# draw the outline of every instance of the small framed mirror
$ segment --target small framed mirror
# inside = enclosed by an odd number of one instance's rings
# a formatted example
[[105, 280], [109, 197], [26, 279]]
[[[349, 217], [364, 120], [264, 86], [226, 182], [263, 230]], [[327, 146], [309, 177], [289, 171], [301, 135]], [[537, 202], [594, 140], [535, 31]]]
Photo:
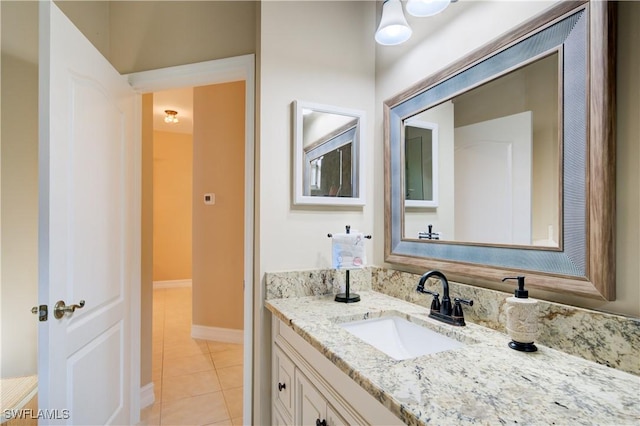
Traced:
[[362, 111], [296, 100], [292, 105], [294, 120], [294, 173], [293, 200], [295, 205], [334, 205], [359, 206], [364, 205], [364, 178], [360, 170], [363, 156], [363, 147], [361, 141], [361, 134], [365, 115]]

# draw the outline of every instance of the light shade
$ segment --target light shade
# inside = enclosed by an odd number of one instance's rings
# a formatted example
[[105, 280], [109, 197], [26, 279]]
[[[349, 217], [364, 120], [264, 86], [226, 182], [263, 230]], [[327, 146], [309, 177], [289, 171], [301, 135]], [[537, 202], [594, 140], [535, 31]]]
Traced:
[[375, 35], [375, 41], [382, 45], [394, 45], [402, 43], [410, 38], [412, 31], [405, 18], [400, 0], [387, 0], [383, 3], [381, 20]]
[[165, 116], [164, 121], [169, 124], [178, 123], [179, 121], [177, 117], [177, 111], [171, 110], [165, 110]]
[[406, 6], [407, 12], [413, 16], [419, 17], [423, 17], [432, 16], [437, 14], [443, 11], [447, 8], [450, 3], [450, 0], [408, 0]]

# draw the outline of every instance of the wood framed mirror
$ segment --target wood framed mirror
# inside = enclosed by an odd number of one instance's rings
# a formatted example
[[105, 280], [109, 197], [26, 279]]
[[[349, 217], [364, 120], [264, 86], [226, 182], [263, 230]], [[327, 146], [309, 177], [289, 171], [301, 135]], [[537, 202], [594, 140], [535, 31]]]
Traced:
[[[579, 1], [560, 3], [384, 103], [385, 179], [385, 262], [440, 270], [458, 279], [498, 282], [505, 276], [526, 275], [528, 285], [534, 288], [607, 300], [615, 300], [615, 260], [614, 256], [615, 206], [615, 2]], [[416, 120], [437, 122], [439, 131], [439, 204], [430, 211], [407, 210], [406, 143], [407, 125]], [[439, 240], [419, 240], [413, 220], [417, 217], [443, 235]], [[515, 141], [524, 135], [524, 148], [515, 148]], [[471, 142], [462, 142], [465, 131], [471, 135]], [[505, 136], [513, 126], [519, 136]], [[498, 128], [497, 132], [484, 133], [486, 128]], [[493, 216], [498, 217], [492, 228], [489, 222]], [[472, 186], [476, 180], [481, 182], [477, 189]], [[502, 191], [507, 197], [493, 197]]]

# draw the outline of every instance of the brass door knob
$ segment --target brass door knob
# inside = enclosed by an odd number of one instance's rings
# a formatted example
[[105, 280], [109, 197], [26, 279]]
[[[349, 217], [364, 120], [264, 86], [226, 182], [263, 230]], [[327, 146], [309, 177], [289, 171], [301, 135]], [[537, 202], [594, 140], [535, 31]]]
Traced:
[[64, 301], [59, 300], [54, 307], [54, 316], [56, 319], [60, 319], [67, 313], [73, 313], [77, 309], [83, 308], [85, 304], [85, 300], [80, 300], [79, 304], [66, 305]]

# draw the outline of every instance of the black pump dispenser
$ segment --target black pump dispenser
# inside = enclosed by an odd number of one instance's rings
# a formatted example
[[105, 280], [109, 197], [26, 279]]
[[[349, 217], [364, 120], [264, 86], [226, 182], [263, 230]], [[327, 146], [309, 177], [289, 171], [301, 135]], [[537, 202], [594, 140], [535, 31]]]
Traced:
[[524, 289], [525, 283], [525, 276], [518, 276], [516, 277], [509, 277], [505, 278], [502, 280], [503, 282], [507, 280], [517, 280], [518, 286], [519, 287], [515, 290], [514, 295], [516, 298], [524, 298], [524, 299], [528, 298], [528, 291]]

